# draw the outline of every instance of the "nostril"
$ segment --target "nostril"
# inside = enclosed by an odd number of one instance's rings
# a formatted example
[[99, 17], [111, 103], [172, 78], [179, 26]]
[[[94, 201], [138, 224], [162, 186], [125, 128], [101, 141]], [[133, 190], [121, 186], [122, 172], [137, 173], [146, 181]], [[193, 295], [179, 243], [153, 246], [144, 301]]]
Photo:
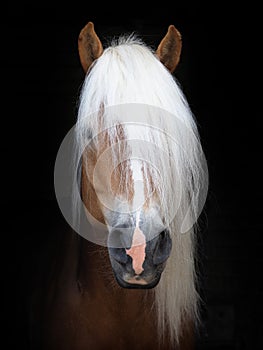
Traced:
[[167, 235], [166, 231], [162, 231], [159, 236], [159, 238], [156, 245], [155, 252], [158, 252], [156, 253], [162, 254], [163, 251], [165, 251], [167, 242]]
[[155, 265], [158, 265], [166, 261], [168, 258], [170, 254], [172, 246], [172, 243], [169, 232], [166, 230], [165, 230], [160, 233], [157, 243], [156, 244], [156, 245], [153, 257], [153, 261]]
[[122, 264], [126, 264], [128, 260], [128, 257], [124, 248], [109, 248], [109, 253], [111, 257], [112, 258], [113, 258], [118, 262]]
[[164, 230], [164, 232], [163, 230], [160, 234], [160, 239], [164, 239], [167, 233], [168, 232]]

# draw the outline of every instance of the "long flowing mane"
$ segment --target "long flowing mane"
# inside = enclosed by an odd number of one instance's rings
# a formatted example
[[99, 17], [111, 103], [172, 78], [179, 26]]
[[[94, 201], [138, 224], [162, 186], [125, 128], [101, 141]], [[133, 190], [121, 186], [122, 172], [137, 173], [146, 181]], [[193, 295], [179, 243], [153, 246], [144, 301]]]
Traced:
[[[76, 152], [75, 159], [79, 160], [85, 147], [91, 138], [96, 136], [103, 130], [108, 130], [110, 144], [114, 145], [120, 141], [120, 124], [122, 128], [122, 140], [124, 133], [126, 140], [133, 140], [135, 135], [139, 141], [135, 156], [146, 160], [150, 163], [143, 164], [145, 181], [150, 190], [153, 182], [156, 191], [163, 199], [163, 212], [165, 223], [169, 230], [173, 243], [173, 248], [160, 282], [154, 289], [155, 297], [155, 306], [157, 313], [160, 337], [167, 328], [173, 341], [178, 341], [184, 320], [198, 320], [198, 308], [199, 298], [197, 290], [197, 275], [195, 270], [197, 218], [200, 205], [200, 196], [204, 188], [204, 179], [205, 173], [203, 156], [196, 123], [183, 92], [175, 77], [168, 71], [155, 55], [154, 51], [133, 34], [115, 39], [104, 51], [100, 58], [94, 62], [87, 74], [81, 90], [76, 128]], [[120, 148], [112, 147], [112, 158], [118, 166]], [[133, 142], [126, 150], [127, 155], [133, 155]], [[145, 149], [144, 144], [155, 144], [151, 151]], [[128, 183], [129, 177], [124, 175], [123, 181]], [[160, 176], [158, 169], [162, 169], [161, 181], [158, 180]], [[79, 210], [76, 202], [73, 210]], [[176, 207], [176, 216], [171, 214]], [[155, 164], [151, 168], [146, 164]], [[162, 152], [156, 152], [156, 150], [161, 148]], [[128, 166], [122, 170], [127, 171]]]

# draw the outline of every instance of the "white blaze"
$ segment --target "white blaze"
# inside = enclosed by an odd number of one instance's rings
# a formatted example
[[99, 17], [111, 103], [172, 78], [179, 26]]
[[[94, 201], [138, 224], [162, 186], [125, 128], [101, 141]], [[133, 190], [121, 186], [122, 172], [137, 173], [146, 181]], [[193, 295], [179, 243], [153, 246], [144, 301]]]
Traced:
[[[136, 226], [133, 234], [131, 248], [126, 250], [126, 254], [132, 258], [132, 266], [134, 270], [136, 275], [140, 274], [144, 271], [143, 265], [146, 255], [145, 251], [146, 247], [146, 238], [143, 232], [140, 228], [140, 214], [145, 201], [144, 177], [143, 172], [143, 164], [142, 160], [138, 158], [140, 152], [138, 148], [138, 144], [134, 143], [131, 152], [131, 157], [130, 164], [131, 168], [134, 187], [134, 193], [131, 211], [136, 211]], [[129, 140], [135, 140], [143, 136], [138, 136], [138, 128], [134, 125], [129, 125], [127, 129], [128, 137]]]
[[143, 232], [140, 230], [139, 225], [140, 211], [138, 211], [136, 217], [136, 226], [133, 235], [132, 244], [130, 249], [126, 249], [126, 254], [130, 256], [132, 259], [132, 265], [134, 270], [137, 275], [141, 274], [144, 270], [143, 265], [146, 255], [145, 251], [146, 245], [146, 238]]

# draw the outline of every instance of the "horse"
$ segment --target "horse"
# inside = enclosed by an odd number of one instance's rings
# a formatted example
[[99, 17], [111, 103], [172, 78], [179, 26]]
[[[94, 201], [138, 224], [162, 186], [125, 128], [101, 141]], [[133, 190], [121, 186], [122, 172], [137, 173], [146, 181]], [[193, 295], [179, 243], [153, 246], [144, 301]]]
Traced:
[[[85, 75], [79, 98], [77, 121], [72, 131], [73, 143], [73, 160], [69, 161], [67, 156], [62, 158], [73, 171], [70, 210], [73, 214], [70, 220], [61, 205], [61, 209], [71, 228], [60, 233], [57, 250], [53, 247], [53, 257], [47, 282], [42, 285], [42, 301], [35, 302], [40, 311], [33, 321], [33, 328], [37, 329], [34, 343], [36, 348], [46, 350], [122, 349], [145, 350], [194, 349], [195, 333], [199, 323], [199, 310], [198, 275], [196, 267], [197, 249], [198, 218], [204, 205], [207, 188], [207, 170], [196, 121], [185, 96], [173, 73], [179, 62], [182, 44], [181, 35], [174, 25], [170, 25], [155, 51], [135, 34], [123, 34], [116, 38], [105, 48], [95, 30], [93, 22], [88, 22], [80, 32], [78, 40], [79, 59]], [[61, 184], [63, 171], [56, 176], [55, 187]], [[65, 184], [61, 191], [65, 191]]]

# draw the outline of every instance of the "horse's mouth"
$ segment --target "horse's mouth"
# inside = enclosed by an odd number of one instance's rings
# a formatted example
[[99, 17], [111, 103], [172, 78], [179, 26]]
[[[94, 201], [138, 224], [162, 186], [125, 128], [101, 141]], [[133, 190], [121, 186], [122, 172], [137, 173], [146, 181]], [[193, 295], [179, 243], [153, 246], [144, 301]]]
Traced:
[[160, 280], [161, 274], [158, 275], [149, 281], [140, 276], [135, 275], [135, 276], [125, 279], [121, 277], [117, 274], [115, 274], [115, 277], [118, 283], [122, 288], [133, 289], [149, 289], [153, 288], [158, 284]]

